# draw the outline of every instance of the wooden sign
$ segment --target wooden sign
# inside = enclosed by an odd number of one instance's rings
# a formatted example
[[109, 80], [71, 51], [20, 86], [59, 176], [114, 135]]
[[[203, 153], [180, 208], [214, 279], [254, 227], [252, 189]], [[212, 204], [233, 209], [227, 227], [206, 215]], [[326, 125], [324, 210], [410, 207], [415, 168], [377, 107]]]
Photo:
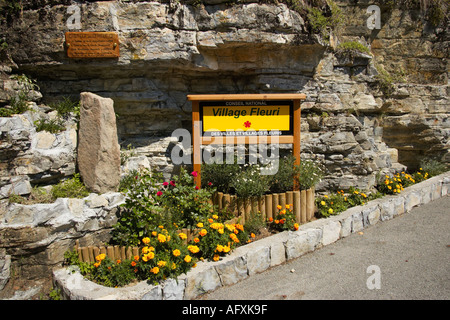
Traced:
[[202, 136], [245, 136], [292, 135], [293, 121], [293, 100], [278, 101], [266, 100], [267, 101], [256, 100], [254, 101], [226, 101], [228, 102], [214, 101], [200, 102], [199, 106], [200, 118], [202, 122]]
[[67, 56], [70, 58], [116, 58], [120, 56], [118, 34], [114, 32], [65, 32], [65, 41], [67, 49]]
[[[194, 171], [197, 171], [196, 186], [201, 187], [201, 145], [214, 144], [222, 145], [243, 143], [248, 144], [264, 142], [270, 143], [274, 138], [273, 132], [277, 132], [276, 142], [282, 144], [293, 144], [293, 153], [296, 165], [300, 164], [300, 101], [306, 99], [306, 95], [302, 94], [226, 94], [222, 95], [188, 95], [188, 100], [192, 101], [193, 147], [193, 163]], [[293, 186], [297, 190], [298, 186]]]

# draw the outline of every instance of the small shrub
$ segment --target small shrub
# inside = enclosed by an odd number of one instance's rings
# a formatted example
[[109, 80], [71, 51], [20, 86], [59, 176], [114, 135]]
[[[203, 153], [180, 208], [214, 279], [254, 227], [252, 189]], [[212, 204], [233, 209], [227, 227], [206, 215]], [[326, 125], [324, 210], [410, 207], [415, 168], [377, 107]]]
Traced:
[[277, 205], [278, 212], [276, 213], [274, 218], [269, 218], [268, 223], [269, 229], [277, 231], [298, 230], [299, 226], [295, 219], [295, 215], [292, 210], [291, 205], [287, 204], [284, 209], [281, 205]]
[[237, 196], [243, 198], [247, 198], [255, 196], [260, 196], [264, 194], [269, 191], [271, 178], [266, 175], [260, 175], [260, 167], [256, 165], [250, 166], [235, 176], [230, 185], [234, 188]]
[[89, 191], [84, 184], [80, 181], [80, 175], [78, 174], [74, 174], [73, 178], [63, 181], [52, 187], [51, 193], [54, 198], [81, 198], [85, 197], [89, 195]]
[[435, 159], [429, 158], [427, 159], [423, 159], [420, 163], [420, 167], [421, 167], [418, 173], [420, 172], [423, 176], [427, 173], [428, 173], [430, 177], [436, 176], [445, 172], [448, 170], [448, 165]]
[[193, 240], [193, 244], [187, 247], [191, 252], [203, 259], [218, 261], [220, 257], [226, 255], [239, 245], [247, 243], [248, 239], [248, 236], [244, 229], [243, 225], [239, 224], [225, 224], [218, 221], [218, 216], [212, 214], [212, 218], [205, 219], [203, 222], [200, 222], [196, 225], [199, 231], [197, 235]]
[[36, 127], [36, 132], [45, 131], [52, 133], [57, 133], [65, 130], [65, 127], [61, 120], [57, 119], [40, 119], [33, 122]]
[[80, 102], [78, 101], [73, 101], [69, 98], [67, 97], [63, 97], [63, 100], [60, 101], [55, 103], [52, 103], [48, 106], [52, 109], [57, 111], [59, 117], [63, 118], [63, 119], [67, 120], [70, 116], [72, 114], [74, 115], [76, 119], [79, 119], [80, 111]]
[[316, 162], [312, 160], [308, 160], [304, 159], [306, 160], [301, 160], [300, 165], [296, 167], [297, 181], [299, 186], [301, 190], [306, 190], [311, 188], [315, 186], [322, 178], [324, 174], [324, 170], [322, 166]]
[[241, 172], [241, 166], [237, 163], [237, 159], [235, 158], [232, 164], [225, 163], [219, 164], [214, 163], [208, 164], [202, 164], [201, 170], [202, 174], [202, 187], [207, 187], [210, 182], [218, 191], [226, 193], [234, 193], [232, 182], [233, 178]]

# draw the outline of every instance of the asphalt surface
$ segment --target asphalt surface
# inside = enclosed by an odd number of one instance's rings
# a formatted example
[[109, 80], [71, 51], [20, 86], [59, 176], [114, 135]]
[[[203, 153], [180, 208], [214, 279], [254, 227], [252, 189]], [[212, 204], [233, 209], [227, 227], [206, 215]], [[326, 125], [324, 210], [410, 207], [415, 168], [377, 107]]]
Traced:
[[264, 272], [250, 277], [232, 286], [220, 288], [202, 297], [203, 300], [312, 300], [333, 299], [354, 300], [401, 300], [450, 300], [450, 195], [416, 208], [410, 212], [366, 228], [360, 233], [353, 234], [332, 244], [281, 265], [269, 269]]

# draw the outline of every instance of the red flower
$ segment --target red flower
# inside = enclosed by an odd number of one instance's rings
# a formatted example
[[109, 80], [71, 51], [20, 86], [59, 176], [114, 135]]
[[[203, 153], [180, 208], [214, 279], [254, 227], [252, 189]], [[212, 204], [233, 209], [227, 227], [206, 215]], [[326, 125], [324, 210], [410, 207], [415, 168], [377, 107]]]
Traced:
[[162, 196], [163, 192], [162, 194], [162, 191], [158, 191], [156, 195], [158, 196]]
[[212, 186], [212, 182], [208, 182], [208, 186]]
[[194, 170], [191, 174], [193, 177], [197, 177], [198, 175], [199, 174], [195, 171]]
[[170, 186], [171, 184], [174, 188], [175, 186], [175, 182], [174, 181], [170, 181]]
[[163, 186], [168, 186], [169, 183], [167, 182], [163, 182]]
[[197, 186], [195, 186], [195, 190], [199, 190], [199, 187]]
[[247, 121], [244, 123], [244, 125], [246, 128], [250, 128], [251, 124], [251, 122]]

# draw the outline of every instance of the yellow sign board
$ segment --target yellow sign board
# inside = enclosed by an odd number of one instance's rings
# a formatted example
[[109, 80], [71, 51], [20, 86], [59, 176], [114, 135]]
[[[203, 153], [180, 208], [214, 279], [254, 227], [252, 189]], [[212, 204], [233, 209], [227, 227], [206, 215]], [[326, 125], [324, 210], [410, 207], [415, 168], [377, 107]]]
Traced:
[[218, 136], [225, 135], [283, 135], [292, 134], [292, 111], [293, 109], [291, 101], [230, 101], [226, 102], [204, 102], [200, 104], [200, 117], [202, 121], [202, 130], [204, 135]]

